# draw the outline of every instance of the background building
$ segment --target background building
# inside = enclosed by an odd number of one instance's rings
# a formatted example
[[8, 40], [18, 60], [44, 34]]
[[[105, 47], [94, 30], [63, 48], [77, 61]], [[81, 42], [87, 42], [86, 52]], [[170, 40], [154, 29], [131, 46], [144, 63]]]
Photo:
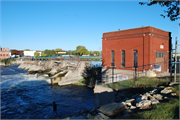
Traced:
[[0, 59], [10, 58], [9, 57], [9, 48], [1, 48], [0, 46]]
[[[140, 67], [137, 68], [138, 71], [147, 70], [153, 70], [154, 66], [153, 62], [154, 63], [159, 63], [156, 65], [160, 65], [161, 69], [161, 72], [168, 71], [169, 65], [169, 60], [171, 45], [170, 47], [171, 39], [171, 33], [151, 26], [147, 26], [145, 27], [135, 28], [131, 29], [121, 30], [111, 32], [103, 33], [102, 44], [102, 63], [103, 67], [111, 67], [111, 63], [114, 63], [115, 67], [117, 67], [120, 69], [122, 68], [128, 70], [134, 70], [136, 65]], [[167, 61], [168, 62], [163, 62], [163, 61]]]
[[33, 57], [35, 52], [37, 51], [24, 51], [24, 56], [27, 56], [25, 57], [29, 56]]

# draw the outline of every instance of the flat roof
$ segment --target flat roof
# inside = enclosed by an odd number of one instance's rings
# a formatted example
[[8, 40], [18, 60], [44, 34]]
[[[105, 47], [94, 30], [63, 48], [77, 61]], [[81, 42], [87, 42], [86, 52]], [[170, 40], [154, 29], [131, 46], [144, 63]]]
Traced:
[[166, 32], [170, 32], [168, 31], [166, 31], [152, 26], [143, 26], [141, 27], [133, 28], [120, 30], [107, 32], [103, 32], [106, 33], [117, 32], [122, 31], [135, 29], [142, 28], [150, 27], [155, 28]]

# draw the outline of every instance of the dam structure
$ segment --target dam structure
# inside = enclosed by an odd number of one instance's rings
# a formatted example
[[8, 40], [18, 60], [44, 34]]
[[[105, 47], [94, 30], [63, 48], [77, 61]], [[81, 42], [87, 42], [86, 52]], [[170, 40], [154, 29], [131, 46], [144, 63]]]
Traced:
[[49, 61], [44, 62], [40, 61], [30, 61], [21, 63], [18, 68], [20, 68], [28, 71], [27, 74], [36, 74], [37, 77], [42, 76], [48, 76], [50, 79], [51, 84], [57, 84], [61, 86], [64, 85], [72, 84], [78, 82], [78, 80], [82, 79], [82, 73], [87, 65], [90, 63], [86, 61], [70, 61], [66, 60], [62, 61], [55, 60], [51, 60]]

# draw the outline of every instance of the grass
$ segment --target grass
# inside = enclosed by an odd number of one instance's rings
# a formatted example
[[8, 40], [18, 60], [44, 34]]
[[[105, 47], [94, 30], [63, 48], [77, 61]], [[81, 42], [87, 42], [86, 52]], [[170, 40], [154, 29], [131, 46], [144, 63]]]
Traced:
[[149, 77], [139, 77], [139, 79], [138, 77], [135, 85], [134, 80], [135, 79], [121, 81], [113, 83], [103, 85], [106, 87], [113, 88], [118, 91], [121, 90], [127, 90], [132, 93], [134, 94], [139, 93], [146, 92], [151, 90], [155, 88], [156, 87], [161, 86], [165, 86], [169, 84], [166, 84], [170, 82], [170, 81], [169, 77], [166, 81], [166, 78], [162, 79]]
[[179, 85], [175, 85], [175, 87], [174, 85], [172, 89], [173, 91], [173, 92], [177, 93], [177, 96], [172, 99], [168, 100], [164, 100], [159, 104], [151, 105], [149, 110], [145, 111], [132, 114], [129, 116], [122, 118], [125, 119], [179, 119]]
[[82, 79], [81, 79], [76, 83], [73, 84], [75, 85], [86, 86], [85, 82], [84, 84], [85, 80], [84, 78]]

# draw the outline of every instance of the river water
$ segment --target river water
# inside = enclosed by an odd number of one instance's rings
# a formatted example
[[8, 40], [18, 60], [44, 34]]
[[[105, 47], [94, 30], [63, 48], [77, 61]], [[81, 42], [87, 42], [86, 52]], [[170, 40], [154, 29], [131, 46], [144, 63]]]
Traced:
[[94, 106], [94, 96], [93, 89], [83, 86], [67, 85], [69, 86], [61, 86], [55, 85], [51, 86], [49, 77], [41, 76], [37, 78], [36, 77], [35, 75], [27, 75], [27, 71], [26, 70], [18, 69], [18, 65], [10, 65], [12, 66], [5, 67], [1, 67], [0, 86], [1, 84], [1, 118], [4, 119], [52, 119], [53, 117], [53, 109], [52, 105], [53, 101], [55, 101], [57, 105], [58, 118], [65, 118], [69, 115], [75, 114], [84, 110], [93, 108]]

